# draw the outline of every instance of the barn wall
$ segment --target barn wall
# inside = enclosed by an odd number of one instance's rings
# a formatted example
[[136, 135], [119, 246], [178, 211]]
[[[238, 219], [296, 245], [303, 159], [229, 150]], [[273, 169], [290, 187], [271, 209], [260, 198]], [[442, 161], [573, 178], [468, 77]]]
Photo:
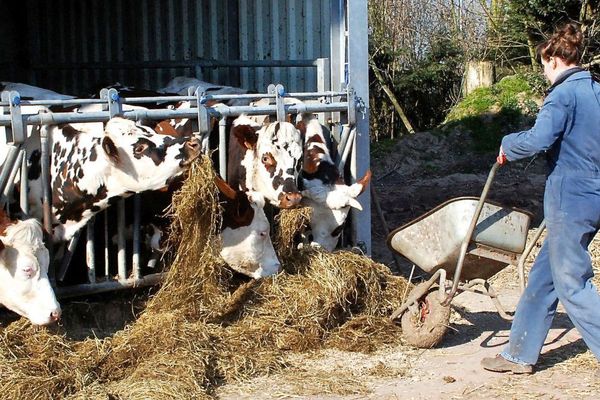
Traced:
[[303, 67], [289, 68], [224, 68], [194, 68], [194, 59], [232, 60], [311, 59], [330, 56], [330, 0], [111, 0], [57, 0], [41, 2], [33, 0], [26, 0], [26, 20], [28, 36], [26, 42], [21, 44], [26, 50], [27, 60], [14, 60], [23, 64], [19, 78], [6, 70], [0, 80], [14, 80], [23, 81], [62, 92], [81, 95], [96, 90], [96, 86], [115, 82], [149, 88], [158, 88], [165, 85], [172, 77], [180, 75], [194, 76], [207, 81], [264, 91], [269, 83], [282, 83], [291, 91], [316, 91], [316, 69]]

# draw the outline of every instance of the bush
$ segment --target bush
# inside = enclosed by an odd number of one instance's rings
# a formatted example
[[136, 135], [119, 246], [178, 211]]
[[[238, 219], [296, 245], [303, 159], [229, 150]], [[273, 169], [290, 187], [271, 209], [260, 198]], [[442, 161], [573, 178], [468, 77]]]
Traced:
[[496, 150], [499, 146], [502, 136], [515, 131], [527, 129], [533, 124], [541, 102], [539, 74], [518, 74], [504, 78], [492, 87], [477, 89], [468, 95], [451, 110], [443, 124], [438, 127], [441, 133], [459, 130], [469, 131], [473, 140], [473, 150], [481, 152]]

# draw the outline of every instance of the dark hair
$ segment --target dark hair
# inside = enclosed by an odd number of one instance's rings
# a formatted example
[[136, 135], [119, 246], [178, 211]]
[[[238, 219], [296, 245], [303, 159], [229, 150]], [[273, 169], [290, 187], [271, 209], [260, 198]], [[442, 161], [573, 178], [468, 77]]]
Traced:
[[568, 64], [578, 64], [582, 56], [583, 46], [583, 35], [578, 25], [571, 23], [567, 23], [556, 30], [551, 37], [537, 46], [536, 51], [538, 59], [548, 60], [552, 57], [559, 57]]

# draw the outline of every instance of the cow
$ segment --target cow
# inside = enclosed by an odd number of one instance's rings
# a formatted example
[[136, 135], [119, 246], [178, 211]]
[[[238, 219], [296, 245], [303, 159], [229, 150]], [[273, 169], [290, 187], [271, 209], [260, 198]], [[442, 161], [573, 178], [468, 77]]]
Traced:
[[280, 208], [293, 208], [298, 206], [302, 198], [296, 183], [300, 171], [302, 158], [302, 139], [300, 131], [292, 124], [287, 122], [275, 122], [264, 125], [260, 125], [245, 115], [241, 115], [233, 121], [230, 134], [227, 165], [227, 182], [236, 189], [260, 192], [270, 204]]
[[[280, 271], [280, 263], [274, 250], [270, 235], [270, 225], [264, 211], [265, 201], [263, 196], [259, 192], [235, 190], [217, 175], [214, 180], [219, 192], [219, 200], [222, 211], [222, 222], [217, 231], [219, 235], [221, 244], [220, 255], [231, 268], [236, 271], [256, 279], [272, 275]], [[165, 246], [164, 239], [170, 223], [169, 219], [164, 216], [165, 210], [170, 206], [173, 192], [181, 187], [184, 182], [177, 182], [169, 187], [167, 191], [149, 191], [141, 193], [141, 202], [145, 205], [141, 211], [142, 232], [148, 232], [145, 243], [149, 251], [158, 256], [164, 252]]]
[[241, 273], [257, 279], [275, 274], [280, 271], [281, 266], [274, 249], [270, 236], [270, 224], [264, 212], [265, 200], [260, 192], [235, 190], [217, 176], [215, 182], [219, 190], [219, 196], [223, 209], [223, 218], [220, 233], [222, 244], [220, 255], [231, 268]]
[[[176, 93], [180, 95], [188, 95], [189, 88], [194, 88], [194, 90], [198, 90], [205, 95], [221, 95], [244, 94], [249, 92], [245, 89], [215, 84], [194, 78], [182, 76], [174, 77], [165, 87], [156, 90], [161, 93]], [[237, 106], [248, 105], [248, 100], [242, 99], [231, 99], [224, 102], [227, 106]]]
[[22, 83], [6, 82], [0, 82], [0, 92], [5, 91], [17, 91], [23, 100], [65, 100], [74, 99], [76, 96], [67, 95], [58, 93], [51, 90], [38, 87]]
[[[51, 148], [51, 184], [54, 240], [61, 241], [70, 239], [93, 215], [106, 208], [116, 199], [144, 191], [160, 189], [166, 186], [175, 178], [183, 173], [200, 153], [200, 142], [196, 139], [171, 137], [157, 134], [150, 128], [120, 117], [113, 117], [101, 131], [98, 125], [81, 123], [43, 126], [48, 136]], [[30, 158], [34, 163], [30, 170], [30, 189], [28, 197], [31, 215], [41, 220], [42, 214], [39, 154], [33, 151]], [[33, 135], [28, 140], [40, 140]]]
[[16, 220], [10, 220], [4, 210], [0, 208], [0, 304], [26, 318], [36, 325], [46, 325], [57, 321], [61, 315], [61, 308], [57, 301], [48, 279], [49, 254], [43, 242], [43, 234], [40, 223], [36, 219]]
[[357, 182], [351, 185], [346, 185], [330, 155], [323, 133], [322, 127], [318, 120], [309, 116], [303, 116], [297, 124], [298, 128], [304, 133], [305, 140], [301, 181], [303, 188], [303, 204], [312, 208], [312, 215], [309, 223], [312, 237], [312, 245], [321, 247], [328, 251], [333, 251], [337, 245], [351, 206], [362, 211], [362, 207], [356, 199], [365, 189], [370, 181], [371, 175], [370, 170]]

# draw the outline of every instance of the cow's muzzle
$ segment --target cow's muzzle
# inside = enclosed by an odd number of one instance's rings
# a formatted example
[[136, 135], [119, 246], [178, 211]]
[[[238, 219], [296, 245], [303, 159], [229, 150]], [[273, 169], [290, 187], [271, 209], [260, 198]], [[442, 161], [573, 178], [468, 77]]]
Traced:
[[181, 165], [186, 166], [190, 165], [193, 161], [197, 159], [201, 153], [201, 143], [199, 139], [195, 138], [192, 138], [184, 143], [184, 154], [185, 158]]
[[282, 192], [279, 196], [279, 208], [286, 209], [295, 208], [299, 206], [302, 199], [302, 194], [298, 192]]

